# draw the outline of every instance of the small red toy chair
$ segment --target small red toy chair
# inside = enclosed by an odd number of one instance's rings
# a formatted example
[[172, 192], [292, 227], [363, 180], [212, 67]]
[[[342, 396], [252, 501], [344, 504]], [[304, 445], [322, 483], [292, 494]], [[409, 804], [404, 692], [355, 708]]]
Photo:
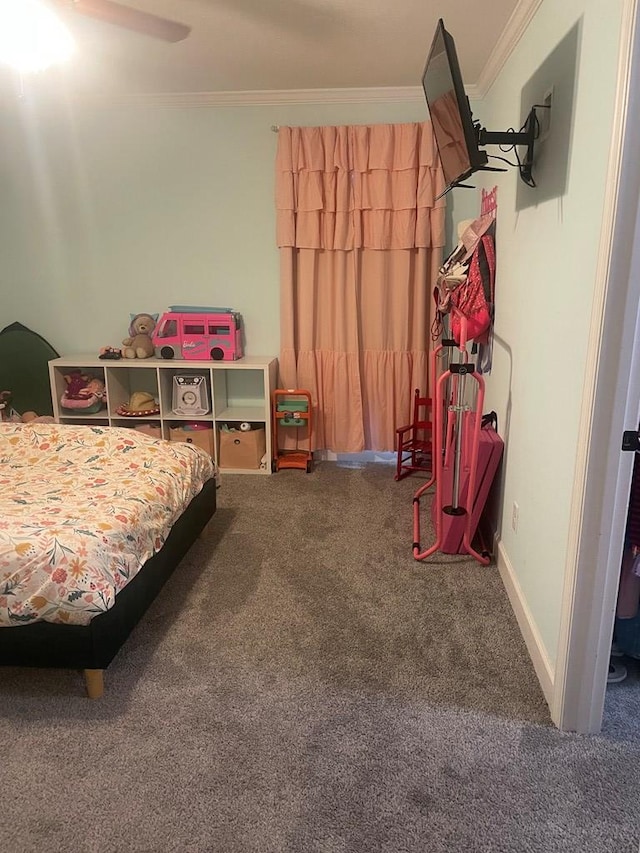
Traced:
[[433, 448], [432, 443], [431, 398], [420, 396], [419, 389], [416, 389], [414, 395], [413, 423], [396, 429], [397, 439], [397, 466], [395, 479], [400, 480], [414, 471], [422, 471], [431, 473]]

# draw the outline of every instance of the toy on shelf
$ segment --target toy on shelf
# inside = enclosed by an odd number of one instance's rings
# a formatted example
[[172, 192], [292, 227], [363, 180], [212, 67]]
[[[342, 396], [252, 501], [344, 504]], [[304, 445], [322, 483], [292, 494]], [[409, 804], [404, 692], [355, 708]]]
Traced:
[[[308, 473], [312, 472], [313, 458], [311, 444], [313, 425], [311, 393], [307, 390], [295, 389], [275, 389], [272, 395], [272, 425], [273, 447], [272, 469], [274, 473], [285, 468], [303, 469]], [[278, 442], [278, 435], [279, 427], [293, 427], [298, 429], [307, 426], [307, 433], [305, 438], [308, 442], [309, 449], [279, 449]]]
[[65, 410], [77, 414], [90, 414], [99, 412], [106, 407], [106, 389], [102, 380], [79, 371], [73, 371], [64, 376], [66, 387], [60, 399], [61, 407]]
[[172, 411], [174, 414], [195, 416], [207, 414], [210, 410], [206, 377], [202, 375], [178, 374], [173, 377]]
[[130, 396], [128, 403], [118, 406], [116, 410], [117, 414], [124, 417], [149, 417], [159, 414], [160, 409], [153, 395], [144, 391], [135, 391]]
[[122, 350], [111, 346], [106, 346], [101, 348], [99, 353], [98, 358], [102, 360], [118, 360], [122, 358]]
[[154, 345], [151, 337], [156, 325], [158, 314], [152, 315], [144, 313], [131, 315], [131, 319], [129, 331], [129, 336], [123, 340], [124, 349], [123, 356], [130, 359], [136, 358], [141, 359], [152, 357], [154, 354]]
[[156, 355], [164, 359], [180, 358], [190, 360], [236, 360], [243, 357], [242, 322], [241, 315], [231, 308], [175, 305], [162, 315], [152, 335], [152, 339]]

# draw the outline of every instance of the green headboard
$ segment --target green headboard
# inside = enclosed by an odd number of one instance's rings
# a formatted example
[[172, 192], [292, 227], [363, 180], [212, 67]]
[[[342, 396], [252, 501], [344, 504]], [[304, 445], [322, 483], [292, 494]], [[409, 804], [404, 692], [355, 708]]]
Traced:
[[13, 393], [12, 407], [21, 414], [27, 411], [34, 411], [39, 415], [52, 415], [53, 411], [50, 390], [48, 367], [48, 361], [59, 355], [45, 339], [16, 321], [0, 331], [0, 390], [9, 390]]

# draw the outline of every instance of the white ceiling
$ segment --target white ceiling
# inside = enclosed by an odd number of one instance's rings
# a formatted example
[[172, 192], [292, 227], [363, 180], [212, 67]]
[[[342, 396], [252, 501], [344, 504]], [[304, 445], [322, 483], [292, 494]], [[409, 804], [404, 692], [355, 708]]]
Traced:
[[191, 34], [182, 42], [169, 44], [67, 11], [60, 13], [75, 35], [79, 51], [63, 76], [74, 93], [84, 95], [136, 95], [166, 93], [256, 92], [295, 90], [360, 89], [372, 87], [419, 87], [421, 74], [439, 16], [455, 39], [466, 85], [476, 84], [505, 28], [512, 27], [522, 7], [532, 4], [518, 0], [447, 0], [279, 0], [119, 0], [127, 5], [191, 25]]

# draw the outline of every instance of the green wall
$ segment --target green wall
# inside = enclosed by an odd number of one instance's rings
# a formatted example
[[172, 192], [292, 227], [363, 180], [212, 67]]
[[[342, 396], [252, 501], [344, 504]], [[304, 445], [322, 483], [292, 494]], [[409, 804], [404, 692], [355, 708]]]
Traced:
[[[555, 86], [555, 112], [548, 141], [540, 146], [534, 175], [539, 187], [531, 190], [518, 180], [515, 170], [485, 182], [499, 187], [494, 368], [488, 382], [486, 409], [496, 409], [506, 444], [498, 525], [502, 546], [553, 669], [557, 652], [584, 373], [602, 220], [616, 86], [622, 4], [595, 0], [545, 0], [487, 96], [475, 108], [487, 129], [502, 130], [520, 123], [527, 98], [539, 99], [550, 78]], [[512, 529], [512, 502], [519, 504], [518, 532]]]
[[26, 98], [1, 113], [0, 185], [3, 195], [0, 249], [4, 261], [0, 270], [1, 313], [7, 323], [17, 319], [44, 334], [61, 353], [96, 352], [104, 344], [118, 345], [127, 332], [130, 312], [162, 312], [170, 304], [228, 304], [244, 314], [248, 355], [277, 355], [279, 348], [279, 264], [275, 245], [274, 166], [277, 138], [271, 126], [422, 121], [429, 115], [418, 91], [415, 102], [321, 105], [197, 108], [72, 108], [61, 98], [55, 102]]

